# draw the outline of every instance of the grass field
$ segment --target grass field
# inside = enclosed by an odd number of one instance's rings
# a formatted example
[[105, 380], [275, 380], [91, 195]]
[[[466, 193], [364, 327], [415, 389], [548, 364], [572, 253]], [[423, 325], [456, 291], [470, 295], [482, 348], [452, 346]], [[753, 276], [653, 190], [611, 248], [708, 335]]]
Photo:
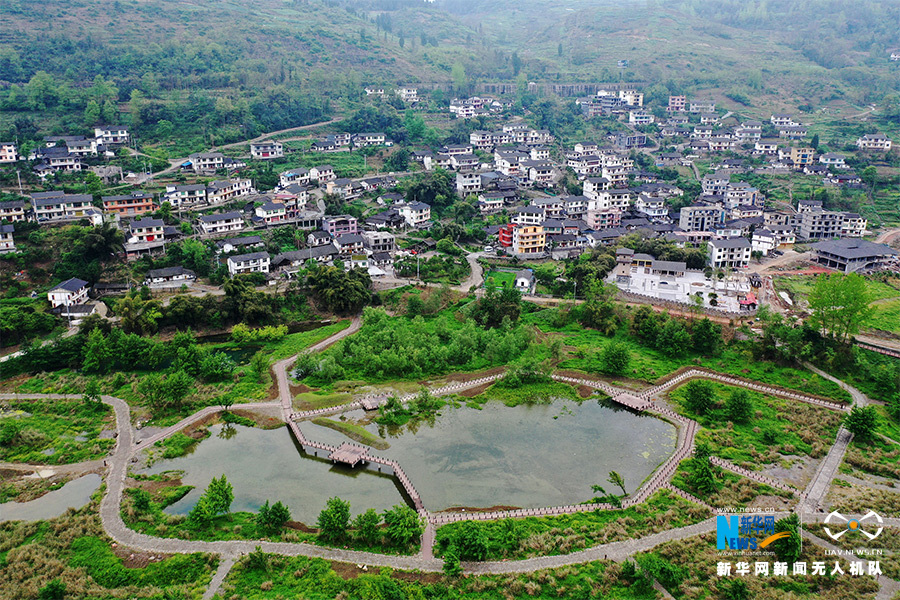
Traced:
[[494, 284], [496, 288], [508, 287], [514, 285], [515, 277], [515, 272], [492, 270], [484, 276], [485, 286], [490, 279], [494, 279]]
[[712, 382], [715, 393], [715, 406], [704, 415], [693, 414], [685, 405], [685, 386], [681, 386], [669, 392], [669, 397], [678, 412], [697, 421], [702, 426], [696, 441], [708, 443], [712, 455], [729, 460], [750, 469], [756, 469], [762, 464], [770, 464], [777, 461], [784, 455], [805, 455], [814, 458], [822, 458], [833, 443], [842, 417], [840, 413], [826, 409], [748, 391], [753, 407], [752, 416], [747, 423], [732, 423], [728, 418], [725, 406], [728, 395], [740, 388]]
[[[867, 328], [881, 330], [900, 334], [900, 279], [894, 278], [884, 282], [866, 278], [866, 287], [872, 302], [873, 313], [867, 323]], [[816, 276], [805, 276], [794, 275], [775, 277], [774, 282], [777, 291], [786, 291], [797, 306], [805, 306], [809, 295], [815, 286]]]
[[382, 450], [390, 447], [389, 443], [362, 427], [355, 424], [321, 417], [313, 420], [312, 422], [317, 425], [338, 431], [352, 440], [361, 444]]
[[46, 464], [67, 464], [104, 458], [116, 441], [112, 439], [99, 439], [100, 431], [108, 426], [112, 427], [112, 411], [108, 406], [83, 403], [79, 398], [71, 400], [15, 400], [3, 401], [8, 408], [0, 413], [0, 428], [4, 441], [0, 445], [0, 461]]

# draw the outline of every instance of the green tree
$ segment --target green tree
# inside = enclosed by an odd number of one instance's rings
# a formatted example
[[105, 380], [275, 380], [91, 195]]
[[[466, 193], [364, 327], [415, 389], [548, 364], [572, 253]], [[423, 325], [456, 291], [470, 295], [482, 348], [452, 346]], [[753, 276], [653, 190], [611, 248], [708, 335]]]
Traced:
[[874, 311], [870, 305], [871, 295], [867, 288], [865, 279], [856, 273], [842, 274], [821, 275], [817, 277], [815, 285], [809, 296], [809, 307], [812, 314], [808, 322], [814, 327], [818, 327], [823, 335], [830, 335], [840, 343], [847, 343], [852, 335], [858, 332]]
[[687, 409], [696, 414], [701, 415], [705, 414], [711, 408], [715, 401], [715, 391], [711, 382], [701, 379], [694, 379], [685, 384], [685, 401]]
[[694, 351], [705, 356], [714, 356], [720, 353], [722, 341], [721, 325], [713, 322], [708, 318], [704, 318], [693, 325], [691, 335]]
[[618, 487], [622, 490], [623, 495], [628, 495], [625, 486], [624, 477], [616, 471], [610, 471], [607, 481], [612, 484]]
[[336, 542], [346, 537], [350, 519], [350, 503], [342, 500], [337, 497], [332, 497], [327, 501], [324, 509], [320, 512], [317, 522], [320, 537], [331, 542]]
[[89, 333], [87, 341], [84, 347], [83, 355], [82, 370], [87, 373], [105, 373], [108, 369], [111, 356], [111, 351], [107, 343], [106, 337], [99, 328], [93, 330]]
[[462, 572], [459, 553], [456, 547], [451, 545], [444, 551], [443, 572], [450, 577], [458, 577]]
[[424, 524], [416, 511], [408, 506], [404, 505], [397, 505], [383, 513], [384, 522], [387, 526], [386, 535], [396, 545], [400, 547], [407, 547], [420, 538], [424, 530]]
[[741, 388], [736, 388], [730, 394], [726, 402], [726, 408], [729, 419], [734, 422], [739, 423], [744, 423], [749, 421], [753, 411], [753, 407], [749, 392]]
[[790, 532], [790, 535], [773, 543], [773, 548], [780, 561], [791, 563], [798, 561], [802, 552], [802, 542], [799, 530], [799, 518], [797, 514], [793, 513], [786, 517], [776, 521], [774, 529], [776, 534], [785, 531]]
[[278, 533], [291, 518], [289, 509], [279, 501], [270, 507], [268, 499], [260, 508], [256, 516], [255, 521], [258, 527], [269, 534]]
[[656, 339], [655, 347], [664, 354], [671, 357], [679, 356], [683, 354], [690, 348], [692, 341], [691, 335], [687, 331], [682, 323], [675, 319], [669, 319], [659, 330]]
[[468, 89], [468, 81], [465, 68], [459, 61], [453, 64], [451, 71], [451, 77], [453, 81], [455, 90], [459, 93], [462, 93]]
[[101, 391], [99, 382], [96, 378], [92, 377], [87, 382], [85, 385], [83, 400], [86, 404], [90, 404], [95, 406], [99, 406], [101, 402]]
[[379, 527], [382, 519], [375, 509], [370, 508], [366, 511], [358, 515], [353, 521], [353, 526], [357, 538], [368, 545], [372, 545], [376, 543], [380, 537]]
[[227, 480], [226, 476], [223, 474], [219, 479], [213, 478], [205, 493], [208, 496], [211, 507], [217, 514], [222, 514], [230, 512], [230, 508], [234, 498], [233, 487]]
[[743, 580], [737, 579], [729, 581], [730, 580], [720, 579], [718, 585], [722, 600], [750, 600], [750, 593], [747, 585]]
[[462, 521], [455, 530], [452, 539], [450, 543], [450, 547], [455, 547], [460, 560], [478, 561], [483, 560], [487, 555], [489, 547], [489, 540], [482, 524], [475, 521]]
[[612, 375], [622, 375], [627, 371], [631, 358], [630, 352], [628, 346], [623, 342], [612, 341], [605, 346], [601, 356], [602, 371]]
[[90, 100], [87, 104], [84, 113], [84, 123], [90, 126], [98, 123], [101, 115], [101, 106], [94, 100]]
[[864, 442], [868, 441], [874, 438], [879, 422], [879, 418], [877, 410], [874, 406], [870, 405], [864, 407], [854, 406], [844, 420], [844, 425], [849, 432], [853, 434], [857, 441]]
[[106, 100], [101, 107], [101, 120], [108, 124], [112, 124], [117, 123], [119, 111], [115, 104], [110, 100]]
[[584, 325], [598, 330], [605, 335], [611, 336], [617, 331], [619, 323], [619, 316], [613, 301], [616, 292], [615, 288], [594, 277], [590, 277], [585, 282], [585, 302], [581, 308], [581, 320]]
[[717, 492], [718, 488], [713, 468], [710, 459], [710, 451], [707, 444], [700, 442], [695, 445], [694, 455], [691, 461], [691, 467], [690, 482], [692, 486], [703, 494], [708, 496]]

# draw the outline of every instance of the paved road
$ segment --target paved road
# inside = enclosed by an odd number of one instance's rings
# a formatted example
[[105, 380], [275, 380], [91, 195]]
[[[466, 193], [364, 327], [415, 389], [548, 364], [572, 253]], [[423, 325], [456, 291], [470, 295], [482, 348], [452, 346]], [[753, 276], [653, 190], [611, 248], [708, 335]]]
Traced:
[[[804, 492], [803, 497], [797, 509], [804, 512], [825, 511], [825, 497], [837, 473], [853, 435], [842, 426], [838, 431], [836, 440], [814, 475]], [[806, 363], [805, 365], [808, 369], [824, 378], [834, 382], [851, 394], [853, 405], [858, 406], [866, 406], [869, 402], [867, 397], [855, 388], [819, 369], [812, 364]]]

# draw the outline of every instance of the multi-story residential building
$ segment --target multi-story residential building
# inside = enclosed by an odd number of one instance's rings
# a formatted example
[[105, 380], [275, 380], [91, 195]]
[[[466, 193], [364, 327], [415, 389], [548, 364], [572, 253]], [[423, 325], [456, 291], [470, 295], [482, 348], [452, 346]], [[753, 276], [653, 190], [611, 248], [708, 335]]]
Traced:
[[167, 185], [165, 193], [163, 197], [163, 201], [168, 202], [174, 207], [178, 208], [184, 206], [207, 201], [207, 189], [205, 185], [201, 184], [188, 184], [186, 185]]
[[18, 159], [16, 144], [8, 142], [0, 143], [0, 163], [5, 163], [16, 162]]
[[668, 208], [664, 199], [660, 197], [655, 197], [640, 193], [636, 199], [634, 205], [635, 210], [639, 213], [645, 215], [652, 220], [658, 220], [668, 218]]
[[859, 149], [864, 150], [886, 151], [891, 149], [892, 145], [892, 140], [882, 133], [864, 135], [857, 140], [856, 144]]
[[744, 182], [729, 183], [726, 187], [724, 192], [725, 200], [725, 208], [730, 210], [740, 206], [757, 206], [762, 205], [764, 199], [757, 189]]
[[424, 227], [431, 219], [431, 209], [428, 204], [421, 202], [414, 202], [397, 206], [396, 208], [401, 217], [403, 217], [409, 227]]
[[568, 158], [567, 162], [567, 166], [573, 169], [579, 177], [586, 177], [593, 174], [599, 173], [601, 169], [601, 160], [598, 155], [590, 154]]
[[477, 130], [470, 133], [470, 144], [475, 148], [482, 150], [490, 150], [494, 145], [493, 135], [491, 132], [482, 130]]
[[219, 152], [203, 152], [201, 153], [194, 153], [189, 156], [192, 170], [196, 173], [210, 173], [225, 168], [225, 158], [223, 154]]
[[793, 120], [792, 115], [783, 113], [778, 113], [771, 115], [770, 120], [771, 124], [777, 128], [782, 127], [790, 127], [797, 126], [800, 124]]
[[80, 158], [71, 154], [66, 147], [59, 147], [56, 146], [47, 148], [39, 148], [32, 154], [31, 159], [40, 159], [41, 162], [34, 168], [39, 175], [45, 176], [47, 172], [54, 171], [77, 172], [82, 170], [82, 164]]
[[702, 192], [703, 195], [723, 195], [728, 187], [729, 183], [729, 175], [726, 173], [716, 172], [705, 175], [701, 182]]
[[734, 237], [725, 239], [711, 240], [707, 242], [709, 256], [708, 263], [712, 268], [730, 268], [735, 269], [746, 268], [750, 263], [752, 243], [747, 239], [742, 237]]
[[842, 237], [849, 237], [860, 238], [864, 236], [867, 228], [867, 220], [856, 213], [844, 212], [843, 215], [841, 229], [841, 233]]
[[105, 125], [94, 127], [94, 135], [98, 143], [105, 145], [127, 144], [129, 141], [129, 133], [127, 127], [122, 126]]
[[392, 252], [396, 250], [395, 236], [389, 232], [379, 231], [366, 231], [362, 233], [366, 248], [373, 252]]
[[276, 141], [263, 141], [250, 144], [250, 150], [251, 158], [261, 160], [265, 160], [284, 157], [284, 152], [283, 143]]
[[808, 131], [806, 127], [801, 125], [796, 125], [794, 126], [786, 126], [778, 129], [779, 137], [788, 139], [797, 140], [804, 139], [807, 135]]
[[61, 192], [40, 192], [31, 194], [32, 204], [36, 218], [39, 222], [87, 217], [95, 210], [92, 204], [93, 199], [91, 195], [85, 194], [65, 194]]
[[848, 167], [845, 161], [845, 156], [837, 153], [830, 152], [819, 155], [819, 163], [833, 169], [846, 169]]
[[513, 230], [512, 251], [516, 254], [538, 254], [544, 252], [546, 248], [546, 235], [542, 226], [526, 225], [517, 227]]
[[588, 177], [584, 179], [583, 186], [583, 195], [590, 197], [594, 197], [599, 194], [599, 192], [610, 189], [611, 183], [607, 178], [601, 177]]
[[777, 154], [778, 148], [778, 140], [770, 138], [761, 138], [755, 142], [753, 154], [756, 155], [769, 155], [769, 156]]
[[386, 137], [384, 133], [378, 132], [376, 133], [360, 133], [356, 134], [351, 137], [352, 143], [355, 147], [364, 147], [386, 145]]
[[143, 243], [165, 241], [164, 226], [163, 220], [149, 217], [133, 220], [129, 225], [130, 235], [128, 239], [129, 243]]
[[26, 221], [25, 208], [25, 202], [22, 200], [14, 200], [8, 201], [0, 202], [0, 221], [15, 222]]
[[14, 225], [0, 225], [0, 254], [12, 253], [16, 251], [16, 249], [13, 237], [14, 229]]
[[794, 167], [802, 169], [804, 166], [813, 164], [815, 161], [815, 150], [811, 148], [805, 147], [800, 148], [792, 147], [789, 152], [789, 158], [794, 162]]
[[345, 234], [354, 234], [358, 233], [358, 222], [356, 218], [350, 215], [338, 215], [334, 216], [324, 216], [322, 220], [322, 230], [330, 234], [332, 238]]
[[70, 154], [81, 157], [97, 156], [98, 152], [98, 145], [97, 140], [84, 138], [84, 137], [79, 136], [77, 137], [66, 138], [65, 145]]
[[800, 221], [798, 230], [798, 234], [801, 239], [822, 239], [841, 238], [844, 224], [843, 213], [823, 210], [808, 210], [800, 213]]
[[130, 216], [141, 215], [156, 209], [153, 194], [141, 191], [137, 191], [130, 194], [113, 196], [105, 196], [102, 198], [104, 211], [111, 214], [118, 214], [124, 216]]
[[72, 306], [84, 303], [88, 298], [88, 292], [89, 286], [88, 282], [77, 278], [71, 278], [57, 285], [48, 292], [48, 299], [53, 309], [62, 306]]
[[367, 96], [375, 95], [382, 96], [386, 93], [383, 87], [365, 87], [364, 90]]
[[217, 180], [212, 182], [208, 185], [206, 190], [207, 200], [210, 204], [216, 204], [228, 201], [237, 197], [247, 195], [253, 193], [252, 180], [248, 179], [230, 179], [226, 180]]
[[268, 225], [280, 222], [286, 219], [286, 208], [284, 204], [269, 201], [255, 208], [255, 215], [265, 223]]
[[721, 204], [717, 203], [710, 204], [702, 203], [692, 205], [681, 208], [679, 220], [679, 227], [685, 231], [711, 231], [719, 224], [724, 223], [725, 217], [725, 211]]
[[418, 92], [417, 88], [413, 87], [401, 87], [396, 90], [396, 94], [405, 102], [413, 103], [418, 102]]
[[332, 165], [325, 164], [312, 167], [309, 171], [310, 181], [317, 181], [320, 185], [336, 179], [336, 175]]
[[240, 212], [234, 211], [224, 213], [199, 216], [198, 221], [201, 232], [205, 234], [216, 234], [229, 232], [240, 231], [244, 228], [244, 221]]
[[716, 103], [711, 100], [694, 100], [690, 102], [689, 108], [689, 112], [694, 113], [714, 113], [716, 108]]
[[527, 170], [529, 180], [540, 186], [550, 186], [553, 182], [553, 167], [551, 163], [544, 161], [528, 161], [522, 164]]
[[530, 205], [517, 208], [513, 211], [511, 221], [514, 225], [527, 226], [538, 225], [544, 221], [546, 217], [543, 206]]
[[281, 187], [286, 187], [292, 184], [301, 184], [301, 185], [310, 183], [310, 174], [309, 169], [301, 168], [300, 168], [282, 172], [279, 177], [279, 183]]
[[686, 97], [682, 95], [677, 96], [669, 96], [668, 105], [666, 110], [669, 112], [685, 112], [687, 104]]
[[266, 252], [257, 252], [247, 254], [231, 256], [227, 258], [226, 262], [229, 273], [232, 277], [239, 274], [257, 272], [268, 273], [270, 269], [270, 255]]
[[457, 192], [464, 195], [481, 191], [483, 188], [481, 174], [476, 172], [456, 173], [456, 184]]

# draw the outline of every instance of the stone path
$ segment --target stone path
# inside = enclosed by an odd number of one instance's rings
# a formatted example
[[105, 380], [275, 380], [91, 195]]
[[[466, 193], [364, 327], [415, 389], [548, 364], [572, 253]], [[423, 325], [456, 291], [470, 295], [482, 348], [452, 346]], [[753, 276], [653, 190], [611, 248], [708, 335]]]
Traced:
[[[843, 426], [838, 431], [836, 440], [826, 456], [817, 469], [812, 479], [804, 491], [802, 500], [798, 505], [797, 510], [803, 512], [825, 511], [824, 500], [852, 439], [852, 434]], [[857, 406], [866, 406], [869, 401], [867, 397], [855, 388], [808, 363], [804, 365], [813, 372], [824, 378], [834, 382], [850, 393], [853, 400], [853, 404]]]
[[218, 567], [207, 589], [202, 596], [202, 600], [211, 600], [213, 597], [219, 590], [227, 575], [235, 563], [235, 557], [223, 555], [220, 559]]

